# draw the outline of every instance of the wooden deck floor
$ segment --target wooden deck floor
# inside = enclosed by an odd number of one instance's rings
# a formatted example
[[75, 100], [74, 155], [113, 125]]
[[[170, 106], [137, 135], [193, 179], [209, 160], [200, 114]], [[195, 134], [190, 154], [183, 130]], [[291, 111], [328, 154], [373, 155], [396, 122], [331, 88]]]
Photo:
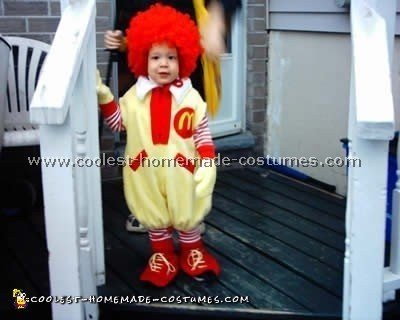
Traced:
[[[207, 227], [204, 239], [209, 248], [219, 259], [223, 272], [219, 280], [213, 283], [199, 283], [181, 273], [173, 285], [163, 289], [156, 289], [140, 283], [138, 279], [150, 253], [147, 235], [125, 232], [125, 220], [129, 213], [123, 198], [122, 182], [118, 180], [103, 183], [103, 198], [105, 250], [107, 285], [99, 288], [99, 295], [144, 296], [153, 298], [152, 304], [127, 304], [119, 305], [105, 304], [101, 306], [102, 314], [112, 314], [117, 310], [130, 314], [133, 310], [138, 314], [169, 314], [176, 320], [178, 313], [183, 319], [216, 315], [222, 318], [258, 318], [274, 315], [283, 319], [295, 319], [293, 315], [338, 318], [341, 314], [341, 308], [344, 238], [345, 201], [340, 198], [272, 172], [248, 169], [220, 172], [216, 188], [212, 211], [206, 220]], [[49, 295], [49, 288], [46, 245], [45, 241], [43, 216], [42, 212], [34, 212], [26, 217], [2, 217], [1, 254], [9, 262], [1, 267], [4, 281], [0, 286], [0, 309], [4, 310], [12, 306], [11, 291], [14, 287], [22, 289], [29, 295]], [[169, 299], [188, 297], [213, 297], [222, 303], [159, 303], [162, 297]], [[229, 303], [223, 300], [228, 297], [248, 297], [248, 301], [241, 303]]]
[[183, 275], [179, 276], [175, 284], [163, 290], [147, 288], [137, 280], [149, 253], [147, 235], [131, 235], [123, 229], [128, 210], [124, 203], [120, 182], [105, 184], [103, 188], [104, 200], [104, 218], [107, 268], [112, 279], [118, 278], [119, 282], [112, 280], [115, 285], [119, 284], [124, 291], [149, 296], [199, 296], [222, 297], [249, 296], [249, 302], [241, 304], [236, 303], [204, 304], [200, 307], [216, 309], [236, 308], [242, 311], [269, 310], [308, 314], [339, 315], [341, 311], [342, 271], [342, 259], [344, 239], [344, 218], [345, 208], [343, 200], [315, 191], [272, 173], [266, 177], [251, 170], [220, 172], [213, 203], [213, 210], [207, 218], [207, 230], [203, 240], [222, 263], [223, 274], [217, 283], [199, 284]]

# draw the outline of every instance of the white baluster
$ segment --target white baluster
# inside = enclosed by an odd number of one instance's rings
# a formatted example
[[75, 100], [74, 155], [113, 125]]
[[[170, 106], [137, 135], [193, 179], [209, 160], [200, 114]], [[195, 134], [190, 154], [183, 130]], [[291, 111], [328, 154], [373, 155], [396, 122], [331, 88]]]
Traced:
[[[89, 222], [92, 248], [93, 263], [95, 271], [97, 285], [103, 285], [105, 281], [104, 246], [101, 189], [101, 182], [100, 167], [94, 166], [87, 169], [87, 176], [90, 186], [88, 197]], [[92, 159], [99, 157], [100, 153], [99, 146], [98, 123], [98, 106], [95, 85], [96, 81], [95, 77], [96, 69], [96, 45], [95, 40], [96, 36], [95, 29], [94, 20], [88, 43], [87, 54], [83, 65], [86, 69], [86, 75], [85, 79], [86, 83], [87, 101], [87, 111], [88, 121], [87, 134], [88, 145], [87, 154]]]
[[[391, 241], [390, 260], [390, 264], [388, 268], [385, 268], [384, 279], [384, 296], [383, 301], [389, 301], [395, 299], [395, 290], [400, 288], [400, 256], [399, 249], [400, 234], [399, 236], [400, 228], [400, 221], [399, 214], [400, 207], [399, 203], [400, 199], [400, 171], [396, 169], [396, 173], [397, 179], [395, 189], [393, 190], [392, 205], [391, 232]], [[397, 160], [397, 165], [400, 169], [400, 145], [398, 145], [397, 150], [398, 157]]]
[[[399, 213], [400, 207], [399, 203], [400, 199], [400, 170], [396, 170], [396, 174], [397, 178], [395, 189], [393, 190], [392, 207], [392, 217], [391, 240], [391, 246], [390, 267], [390, 271], [395, 274], [400, 275], [400, 254], [399, 249], [400, 233], [399, 235], [400, 229], [400, 224]], [[400, 143], [397, 147], [397, 167], [400, 168]]]
[[[79, 225], [80, 243], [80, 264], [82, 292], [84, 297], [94, 296], [97, 294], [96, 281], [92, 257], [92, 248], [89, 224], [89, 195], [91, 187], [88, 180], [88, 172], [89, 168], [85, 159], [92, 160], [87, 155], [87, 149], [88, 143], [87, 139], [88, 117], [87, 115], [89, 107], [94, 107], [88, 105], [88, 97], [95, 92], [87, 92], [87, 70], [84, 57], [77, 80], [72, 99], [72, 102], [70, 111], [72, 126], [74, 134], [75, 155], [77, 160], [83, 159], [84, 161], [74, 167], [75, 178], [75, 192]], [[86, 318], [91, 319], [97, 319], [98, 315], [98, 304], [84, 303]]]

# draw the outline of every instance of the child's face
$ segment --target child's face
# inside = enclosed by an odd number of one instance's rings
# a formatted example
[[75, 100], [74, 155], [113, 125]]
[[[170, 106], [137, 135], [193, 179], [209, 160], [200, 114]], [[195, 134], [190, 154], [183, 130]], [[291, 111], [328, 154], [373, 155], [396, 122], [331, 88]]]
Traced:
[[148, 74], [150, 78], [158, 84], [161, 85], [169, 84], [179, 77], [179, 66], [177, 50], [169, 47], [165, 44], [157, 44], [153, 45], [149, 52], [148, 59]]

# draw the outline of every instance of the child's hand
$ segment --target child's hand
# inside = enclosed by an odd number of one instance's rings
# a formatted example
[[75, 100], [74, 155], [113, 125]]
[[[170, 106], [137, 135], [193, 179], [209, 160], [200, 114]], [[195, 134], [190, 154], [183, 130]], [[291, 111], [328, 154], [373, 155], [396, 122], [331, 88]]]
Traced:
[[202, 159], [201, 167], [198, 167], [194, 175], [195, 185], [196, 183], [195, 190], [196, 197], [200, 198], [208, 196], [212, 194], [213, 190], [216, 180], [216, 166], [213, 159]]
[[97, 70], [96, 73], [96, 90], [98, 98], [98, 103], [101, 104], [106, 104], [114, 100], [114, 97], [110, 90], [107, 86], [102, 83], [102, 81], [99, 70]]

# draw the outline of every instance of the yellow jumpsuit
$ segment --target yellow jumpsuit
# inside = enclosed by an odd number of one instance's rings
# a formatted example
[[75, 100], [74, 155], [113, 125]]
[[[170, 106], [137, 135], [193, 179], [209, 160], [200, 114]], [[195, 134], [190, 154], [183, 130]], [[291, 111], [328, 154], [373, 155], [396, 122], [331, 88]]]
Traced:
[[[193, 138], [193, 131], [204, 117], [206, 113], [206, 104], [194, 88], [187, 89], [179, 104], [173, 96], [172, 99], [169, 139], [167, 144], [153, 144], [152, 137], [150, 106], [151, 92], [147, 93], [143, 99], [138, 98], [136, 84], [118, 101], [121, 109], [122, 122], [127, 132], [127, 144], [125, 152], [125, 159], [128, 163], [123, 168], [124, 193], [129, 209], [142, 224], [149, 229], [171, 227], [181, 231], [191, 230], [201, 222], [211, 209], [212, 195], [199, 198], [195, 197], [194, 167], [190, 166], [197, 163], [189, 160], [181, 162], [173, 160], [179, 155], [181, 161], [184, 158], [194, 160], [198, 155]], [[186, 167], [184, 163], [190, 163]]]

